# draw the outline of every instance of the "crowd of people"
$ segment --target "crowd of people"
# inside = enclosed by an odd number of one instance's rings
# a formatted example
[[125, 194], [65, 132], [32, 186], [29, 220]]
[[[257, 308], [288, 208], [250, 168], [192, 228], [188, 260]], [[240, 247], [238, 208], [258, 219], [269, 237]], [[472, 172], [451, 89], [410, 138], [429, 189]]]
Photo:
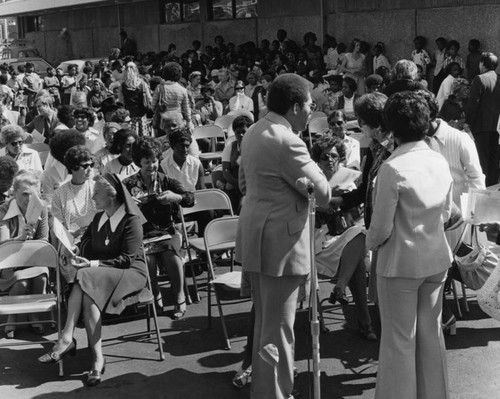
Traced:
[[[306, 283], [310, 265], [307, 222], [307, 194], [294, 183], [305, 175], [313, 181], [318, 205], [314, 239], [318, 272], [336, 281], [329, 302], [347, 304], [346, 287], [350, 289], [356, 306], [360, 336], [369, 341], [378, 341], [367, 306], [366, 273], [370, 264], [370, 298], [379, 305], [382, 320], [381, 351], [376, 398], [448, 398], [443, 332], [453, 332], [456, 321], [443, 296], [446, 273], [451, 264], [450, 252], [461, 235], [451, 229], [461, 193], [498, 183], [500, 157], [498, 127], [500, 100], [496, 55], [481, 51], [479, 41], [471, 39], [466, 59], [459, 56], [459, 42], [438, 37], [435, 52], [427, 52], [425, 38], [417, 36], [407, 58], [390, 65], [383, 41], [371, 46], [355, 38], [349, 47], [326, 34], [321, 48], [314, 33], [305, 33], [302, 47], [288, 38], [285, 30], [278, 29], [276, 40], [236, 45], [219, 36], [202, 50], [200, 41], [179, 56], [173, 43], [163, 53], [138, 53], [129, 40], [126, 48], [112, 50], [109, 58], [83, 67], [68, 65], [67, 73], [50, 67], [42, 80], [29, 61], [15, 70], [0, 65], [0, 108], [1, 120], [0, 179], [3, 203], [0, 207], [0, 240], [56, 239], [48, 233], [52, 218], [57, 218], [75, 239], [76, 247], [62, 251], [61, 270], [67, 285], [67, 318], [60, 341], [38, 361], [49, 364], [77, 351], [73, 333], [82, 314], [93, 358], [87, 385], [98, 385], [106, 366], [101, 343], [101, 313], [119, 314], [124, 308], [126, 296], [143, 289], [148, 272], [158, 309], [164, 308], [157, 280], [158, 268], [168, 272], [176, 304], [170, 315], [176, 320], [186, 315], [183, 256], [178, 225], [179, 207], [194, 206], [194, 190], [203, 189], [210, 173], [213, 186], [226, 191], [240, 220], [236, 252], [251, 285], [254, 304], [247, 356], [232, 383], [242, 388], [253, 374], [252, 394], [254, 398], [290, 398], [293, 386], [293, 326], [299, 290]], [[12, 293], [43, 293], [47, 288], [48, 271], [44, 267], [4, 272], [0, 277], [0, 289]], [[193, 140], [193, 128], [215, 124], [224, 115], [232, 116], [219, 168], [198, 158], [212, 146], [208, 140]], [[49, 207], [35, 223], [26, 219], [26, 209], [33, 196], [39, 196]], [[304, 134], [314, 110], [327, 119], [328, 129], [316, 135]], [[141, 255], [143, 239], [167, 235], [148, 252], [146, 263]], [[368, 145], [364, 148], [351, 135], [348, 125], [356, 121]], [[269, 361], [268, 344], [275, 344], [280, 356], [275, 362]], [[37, 333], [45, 333], [35, 318], [32, 325]], [[15, 326], [7, 326], [7, 337], [14, 338]], [[205, 214], [198, 220], [202, 234]]]

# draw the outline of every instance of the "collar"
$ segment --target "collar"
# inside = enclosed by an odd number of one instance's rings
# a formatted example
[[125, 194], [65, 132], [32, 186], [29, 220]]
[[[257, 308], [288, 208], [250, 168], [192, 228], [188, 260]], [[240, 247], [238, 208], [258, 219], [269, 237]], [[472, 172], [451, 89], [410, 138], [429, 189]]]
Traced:
[[271, 111], [267, 114], [265, 115], [264, 119], [266, 119], [271, 122], [282, 125], [287, 128], [291, 130], [292, 130], [292, 127], [288, 120], [286, 120], [283, 116], [278, 114]]
[[[167, 163], [168, 166], [172, 166], [177, 168], [181, 168], [179, 166], [174, 159], [173, 152], [174, 151], [170, 148], [167, 152], [166, 156], [165, 156]], [[185, 161], [183, 165], [192, 165], [194, 162], [194, 157], [190, 154], [188, 154]]]
[[391, 158], [406, 153], [416, 151], [426, 150], [430, 150], [428, 145], [426, 144], [424, 140], [420, 140], [420, 141], [405, 143], [400, 145], [396, 148], [392, 154]]
[[445, 121], [438, 118], [436, 121], [438, 124], [438, 126], [433, 136], [430, 136], [430, 140], [433, 137], [438, 140], [441, 144], [445, 145], [446, 139], [446, 125], [447, 125]]
[[105, 223], [109, 220], [110, 222], [111, 233], [115, 231], [118, 225], [125, 216], [126, 214], [125, 208], [125, 204], [122, 204], [114, 214], [113, 214], [110, 219], [106, 213], [104, 211], [99, 221], [98, 228], [97, 230], [100, 231], [100, 230]]
[[23, 217], [21, 210], [19, 208], [17, 203], [15, 199], [12, 199], [9, 205], [9, 206], [8, 210], [3, 219], [3, 220], [7, 220], [16, 217], [14, 216], [19, 216]]

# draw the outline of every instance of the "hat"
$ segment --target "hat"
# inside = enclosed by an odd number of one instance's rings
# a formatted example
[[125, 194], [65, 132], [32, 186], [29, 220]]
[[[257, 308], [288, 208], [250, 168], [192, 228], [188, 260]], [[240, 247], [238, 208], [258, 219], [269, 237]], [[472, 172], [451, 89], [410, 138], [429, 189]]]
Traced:
[[235, 89], [244, 88], [245, 86], [243, 82], [244, 81], [238, 80], [235, 85]]
[[367, 77], [365, 83], [367, 87], [375, 86], [377, 85], [381, 85], [383, 82], [383, 77], [377, 74], [372, 74]]
[[202, 75], [200, 71], [194, 71], [190, 73], [188, 77], [189, 80], [193, 79], [195, 76], [199, 76], [201, 77]]
[[105, 173], [103, 176], [110, 185], [116, 190], [117, 194], [117, 199], [123, 202], [125, 206], [126, 213], [139, 216], [142, 225], [147, 222], [147, 221], [139, 208], [137, 204], [133, 199], [128, 191], [122, 182], [116, 174]]
[[98, 112], [106, 113], [114, 111], [122, 107], [121, 103], [116, 102], [116, 100], [113, 95], [105, 99], [101, 102], [101, 106], [98, 110]]
[[217, 69], [213, 69], [211, 72], [211, 76], [214, 77], [214, 76], [218, 76], [219, 70]]

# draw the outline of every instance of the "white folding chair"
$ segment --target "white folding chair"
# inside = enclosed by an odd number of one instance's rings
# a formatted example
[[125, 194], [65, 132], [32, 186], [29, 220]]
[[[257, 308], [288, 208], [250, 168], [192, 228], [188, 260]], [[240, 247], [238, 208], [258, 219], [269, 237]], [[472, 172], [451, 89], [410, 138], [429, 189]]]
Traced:
[[237, 117], [242, 115], [247, 116], [254, 124], [255, 119], [253, 113], [245, 109], [240, 109], [232, 111], [230, 111], [227, 115], [229, 116], [233, 116]]
[[197, 140], [200, 139], [207, 139], [207, 138], [211, 140], [211, 152], [200, 153], [199, 158], [203, 161], [220, 160], [222, 157], [222, 151], [216, 151], [217, 139], [220, 138], [225, 144], [225, 135], [223, 129], [216, 125], [203, 125], [195, 128], [193, 132], [193, 138]]
[[211, 288], [213, 288], [220, 317], [223, 332], [227, 350], [231, 348], [231, 346], [222, 308], [222, 301], [227, 301], [231, 303], [237, 303], [250, 300], [250, 298], [241, 298], [240, 294], [241, 284], [241, 272], [232, 270], [226, 273], [215, 275], [213, 266], [212, 255], [213, 252], [229, 251], [234, 251], [238, 221], [238, 216], [231, 217], [223, 217], [212, 220], [206, 227], [204, 235], [204, 242], [209, 268], [208, 301], [208, 315], [209, 329], [211, 326], [212, 317], [211, 310]]
[[[61, 303], [60, 272], [58, 264], [58, 256], [56, 251], [52, 245], [46, 241], [40, 240], [27, 240], [25, 241], [8, 241], [0, 244], [0, 270], [9, 268], [32, 267], [46, 267], [51, 269], [55, 269], [55, 293], [23, 295], [11, 295], [0, 297], [0, 315], [44, 313], [45, 318], [50, 311], [50, 319], [41, 320], [36, 322], [43, 324], [56, 324], [58, 333], [57, 339], [60, 339], [61, 325]], [[51, 342], [58, 342], [55, 340], [51, 341], [45, 340], [35, 341], [27, 340], [22, 342], [15, 342], [1, 343], [0, 347], [26, 345]], [[9, 325], [30, 325], [31, 321], [18, 321], [14, 323], [1, 323], [0, 328]], [[63, 363], [62, 359], [59, 363], [59, 376], [64, 376]]]
[[208, 211], [226, 211], [230, 216], [234, 215], [230, 200], [226, 193], [218, 189], [206, 189], [204, 190], [197, 190], [194, 192], [195, 202], [195, 206], [187, 208], [180, 207], [180, 211], [182, 225], [183, 243], [182, 248], [187, 251], [189, 261], [188, 265], [189, 265], [195, 292], [195, 301], [198, 303], [199, 299], [196, 277], [193, 268], [193, 257], [191, 251], [192, 250], [198, 253], [205, 252], [204, 238], [195, 236], [189, 237], [187, 225], [185, 218], [187, 216], [197, 212]]
[[215, 120], [214, 125], [221, 127], [226, 134], [227, 138], [234, 135], [234, 133], [232, 129], [232, 124], [237, 115], [231, 114], [232, 115], [226, 114], [228, 115], [223, 115], [219, 117]]
[[323, 134], [327, 131], [329, 130], [328, 121], [326, 115], [325, 117], [321, 117], [315, 118], [310, 120], [308, 127], [310, 133], [313, 134]]

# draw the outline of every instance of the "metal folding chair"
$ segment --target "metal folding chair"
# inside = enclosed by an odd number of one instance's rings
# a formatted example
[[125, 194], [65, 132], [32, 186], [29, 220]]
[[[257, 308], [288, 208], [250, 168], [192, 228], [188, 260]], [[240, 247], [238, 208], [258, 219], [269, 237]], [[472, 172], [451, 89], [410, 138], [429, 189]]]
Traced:
[[211, 152], [200, 153], [199, 157], [201, 161], [205, 161], [220, 160], [222, 157], [222, 151], [216, 151], [217, 139], [220, 138], [225, 144], [226, 138], [223, 129], [216, 125], [205, 125], [196, 127], [193, 132], [193, 138], [197, 140], [202, 139], [211, 139]]
[[[61, 303], [60, 272], [58, 264], [58, 256], [56, 251], [53, 246], [46, 241], [40, 240], [27, 240], [25, 241], [8, 241], [0, 244], [0, 270], [9, 268], [30, 267], [46, 267], [50, 269], [55, 269], [55, 293], [40, 294], [34, 295], [24, 295], [6, 296], [0, 297], [0, 315], [25, 314], [39, 313], [48, 314], [49, 311], [52, 318], [38, 321], [36, 323], [47, 324], [56, 324], [58, 333], [58, 339], [60, 338], [61, 324]], [[58, 342], [55, 340], [49, 341], [45, 340], [16, 342], [0, 343], [0, 347], [39, 344], [45, 344], [48, 342]], [[0, 328], [9, 325], [28, 325], [32, 323], [28, 321], [19, 321], [14, 323], [1, 323]], [[64, 376], [63, 363], [62, 359], [59, 363], [59, 376]]]

